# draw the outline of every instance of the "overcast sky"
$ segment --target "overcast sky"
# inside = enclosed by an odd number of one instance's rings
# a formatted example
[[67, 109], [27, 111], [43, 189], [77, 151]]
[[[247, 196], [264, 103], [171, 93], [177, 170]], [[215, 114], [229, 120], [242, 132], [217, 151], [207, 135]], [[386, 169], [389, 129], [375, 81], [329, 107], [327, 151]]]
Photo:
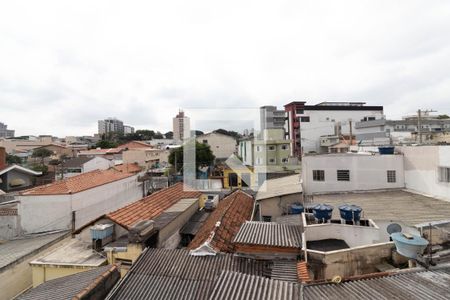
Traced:
[[442, 113], [450, 113], [450, 1], [378, 0], [332, 1], [231, 1], [111, 1], [40, 1], [2, 1], [0, 5], [0, 120], [16, 131], [16, 135], [35, 134], [51, 134], [59, 136], [94, 134], [97, 130], [97, 119], [114, 116], [135, 127], [167, 131], [172, 129], [172, 118], [180, 108], [249, 108], [272, 104], [280, 106], [295, 100], [313, 104], [323, 101], [364, 101], [371, 105], [384, 105], [386, 115], [393, 119], [420, 109], [432, 108]]

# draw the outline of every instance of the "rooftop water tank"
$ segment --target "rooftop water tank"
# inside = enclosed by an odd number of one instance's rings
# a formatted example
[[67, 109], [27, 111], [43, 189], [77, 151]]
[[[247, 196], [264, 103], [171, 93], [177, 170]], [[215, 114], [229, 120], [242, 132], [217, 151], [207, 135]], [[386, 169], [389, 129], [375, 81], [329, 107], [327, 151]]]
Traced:
[[319, 220], [327, 221], [331, 219], [332, 216], [333, 206], [325, 204], [317, 204], [317, 205], [313, 207], [313, 213], [315, 218]]
[[91, 238], [95, 240], [98, 239], [103, 239], [107, 237], [112, 236], [113, 232], [113, 224], [97, 224], [95, 225], [90, 227], [91, 237]]
[[303, 213], [304, 209], [303, 205], [299, 203], [294, 203], [290, 205], [290, 214], [299, 214]]
[[423, 253], [429, 243], [426, 239], [416, 235], [405, 234], [400, 232], [391, 233], [391, 237], [395, 244], [398, 253], [408, 258], [416, 259], [418, 255]]
[[358, 206], [354, 205], [351, 205], [345, 204], [340, 206], [339, 205], [339, 209], [341, 218], [347, 221], [359, 222], [361, 217], [362, 208]]
[[380, 154], [383, 155], [390, 155], [394, 154], [394, 151], [395, 147], [393, 146], [381, 146], [383, 147], [378, 147], [379, 151]]

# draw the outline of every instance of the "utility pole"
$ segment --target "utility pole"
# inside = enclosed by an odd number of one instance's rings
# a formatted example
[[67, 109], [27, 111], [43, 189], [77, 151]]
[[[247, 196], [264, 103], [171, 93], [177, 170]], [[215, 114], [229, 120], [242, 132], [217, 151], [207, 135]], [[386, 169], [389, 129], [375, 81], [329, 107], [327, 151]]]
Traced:
[[353, 120], [349, 119], [349, 125], [350, 129], [349, 127], [350, 137], [350, 144], [349, 144], [351, 147], [353, 139], [352, 130], [352, 121]]
[[422, 111], [420, 108], [417, 113], [418, 115], [417, 122], [418, 130], [417, 130], [419, 137], [419, 145], [421, 145], [423, 141], [422, 134], [422, 113], [427, 114], [433, 112], [437, 112], [434, 110], [427, 110], [429, 109]]

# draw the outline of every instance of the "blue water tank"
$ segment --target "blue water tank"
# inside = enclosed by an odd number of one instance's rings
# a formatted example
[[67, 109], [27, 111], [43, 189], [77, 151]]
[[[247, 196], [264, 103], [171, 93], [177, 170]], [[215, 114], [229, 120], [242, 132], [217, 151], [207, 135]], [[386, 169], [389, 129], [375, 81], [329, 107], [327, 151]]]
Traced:
[[339, 205], [340, 217], [346, 221], [352, 221], [357, 222], [360, 220], [361, 216], [362, 208], [358, 206], [354, 205], [350, 205], [346, 204], [340, 206]]
[[319, 220], [327, 221], [331, 219], [332, 216], [333, 206], [325, 204], [317, 204], [317, 205], [313, 207], [313, 213], [315, 218]]
[[378, 148], [379, 149], [379, 153], [382, 155], [390, 155], [394, 154], [394, 151], [395, 147], [393, 146], [383, 146]]
[[395, 244], [398, 253], [408, 258], [416, 259], [419, 254], [423, 254], [424, 250], [425, 250], [429, 243], [426, 239], [416, 235], [410, 235], [399, 232], [395, 232], [390, 235]]
[[294, 203], [290, 205], [290, 213], [293, 214], [300, 214], [304, 212], [304, 206], [299, 203]]

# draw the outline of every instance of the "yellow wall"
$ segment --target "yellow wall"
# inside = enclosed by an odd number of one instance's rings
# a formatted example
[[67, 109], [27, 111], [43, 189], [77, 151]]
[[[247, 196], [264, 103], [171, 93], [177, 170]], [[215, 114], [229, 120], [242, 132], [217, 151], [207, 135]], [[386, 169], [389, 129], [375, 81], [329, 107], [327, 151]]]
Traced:
[[228, 189], [230, 188], [229, 181], [229, 174], [232, 173], [236, 173], [238, 176], [238, 188], [243, 188], [242, 184], [241, 175], [243, 173], [248, 173], [250, 174], [251, 182], [251, 186], [256, 186], [257, 184], [257, 174], [252, 172], [254, 171], [250, 169], [236, 169], [238, 170], [225, 169], [223, 172], [224, 176], [223, 181], [224, 188]]
[[[107, 256], [109, 265], [110, 264], [112, 264], [116, 263], [121, 260], [131, 260], [132, 263], [134, 263], [138, 257], [139, 257], [143, 250], [143, 246], [140, 244], [135, 244], [129, 243], [127, 246], [127, 251], [125, 252], [108, 252]], [[129, 269], [128, 266], [124, 266], [120, 267], [121, 277], [123, 277]]]
[[35, 287], [49, 280], [50, 280], [70, 275], [89, 270], [96, 268], [97, 267], [68, 266], [46, 265], [39, 265], [31, 265], [32, 269], [32, 275], [33, 287]]

